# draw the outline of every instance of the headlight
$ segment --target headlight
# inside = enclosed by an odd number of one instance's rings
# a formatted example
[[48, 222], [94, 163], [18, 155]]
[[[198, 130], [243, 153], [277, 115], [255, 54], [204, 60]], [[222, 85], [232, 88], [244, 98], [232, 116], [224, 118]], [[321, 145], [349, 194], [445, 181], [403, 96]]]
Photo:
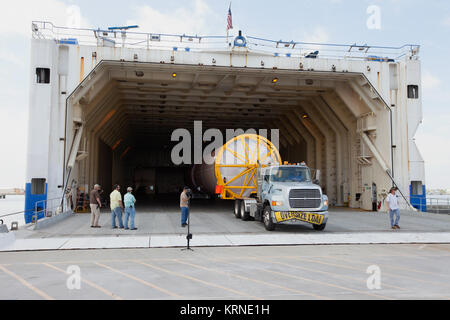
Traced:
[[272, 201], [272, 206], [275, 207], [282, 206], [283, 204], [283, 202], [279, 201]]
[[328, 206], [327, 207], [329, 206], [329, 201], [327, 200], [324, 201], [324, 206]]

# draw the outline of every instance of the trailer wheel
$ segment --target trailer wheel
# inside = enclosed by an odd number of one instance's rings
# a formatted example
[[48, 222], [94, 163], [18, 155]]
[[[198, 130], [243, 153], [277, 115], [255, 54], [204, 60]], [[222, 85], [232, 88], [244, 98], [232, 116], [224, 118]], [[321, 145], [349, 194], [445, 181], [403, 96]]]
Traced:
[[264, 225], [267, 231], [274, 231], [275, 229], [275, 225], [272, 220], [271, 215], [272, 211], [270, 207], [271, 206], [265, 206], [264, 209], [263, 215], [263, 219]]
[[241, 200], [235, 200], [234, 213], [235, 217], [238, 219], [242, 218], [241, 217], [241, 213], [240, 204]]
[[314, 230], [319, 231], [324, 231], [326, 227], [326, 222], [325, 224], [319, 225], [313, 225]]
[[249, 212], [246, 212], [245, 207], [245, 201], [241, 201], [240, 210], [241, 217], [243, 221], [248, 221], [250, 219], [250, 215]]

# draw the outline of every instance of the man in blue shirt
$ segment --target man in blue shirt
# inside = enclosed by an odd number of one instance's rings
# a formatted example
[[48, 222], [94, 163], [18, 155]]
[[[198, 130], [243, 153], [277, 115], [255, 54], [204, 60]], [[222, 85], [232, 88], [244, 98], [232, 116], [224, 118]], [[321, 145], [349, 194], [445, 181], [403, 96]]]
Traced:
[[137, 230], [137, 228], [135, 228], [135, 214], [136, 216], [135, 206], [136, 200], [132, 193], [133, 190], [130, 186], [127, 190], [127, 194], [124, 196], [125, 216], [124, 222], [125, 226], [125, 230], [129, 230], [128, 225], [129, 218], [131, 220], [130, 223], [130, 230]]

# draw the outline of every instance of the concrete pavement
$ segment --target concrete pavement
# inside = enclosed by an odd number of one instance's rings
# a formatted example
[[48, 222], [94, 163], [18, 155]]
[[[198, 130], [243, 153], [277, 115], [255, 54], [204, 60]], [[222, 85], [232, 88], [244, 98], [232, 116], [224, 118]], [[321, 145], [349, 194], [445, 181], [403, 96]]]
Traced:
[[[279, 299], [364, 299], [450, 299], [450, 245], [428, 245], [373, 245], [277, 247], [199, 248], [192, 252], [170, 249], [103, 250], [13, 253], [0, 253], [0, 299], [187, 299], [199, 300], [230, 299], [234, 300]], [[369, 267], [379, 269], [380, 289], [369, 289], [367, 283], [372, 274], [367, 273]], [[74, 276], [80, 276], [80, 289], [75, 288]]]

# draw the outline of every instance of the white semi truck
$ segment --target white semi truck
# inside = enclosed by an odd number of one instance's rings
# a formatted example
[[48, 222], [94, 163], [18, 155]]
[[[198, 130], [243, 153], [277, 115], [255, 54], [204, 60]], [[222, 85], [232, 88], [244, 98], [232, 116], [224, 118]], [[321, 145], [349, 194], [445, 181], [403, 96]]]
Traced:
[[245, 220], [253, 219], [263, 222], [266, 230], [271, 231], [275, 230], [276, 225], [285, 224], [295, 224], [308, 223], [312, 225], [315, 230], [322, 231], [325, 229], [328, 219], [328, 197], [322, 193], [321, 187], [317, 184], [313, 182], [310, 169], [304, 163], [297, 165], [277, 165], [258, 169], [257, 178], [257, 191], [249, 198], [236, 199], [234, 213], [236, 217]]
[[214, 153], [212, 164], [195, 165], [192, 171], [192, 180], [197, 190], [202, 190], [212, 194], [217, 194], [222, 200], [235, 200], [234, 215], [245, 220], [253, 219], [263, 222], [267, 230], [272, 231], [278, 224], [291, 224], [308, 223], [312, 224], [315, 230], [321, 231], [325, 229], [328, 219], [328, 198], [323, 193], [317, 181], [313, 181], [310, 168], [304, 163], [294, 165], [282, 164], [281, 157], [277, 148], [271, 141], [259, 135], [251, 134], [244, 134], [231, 139]]

